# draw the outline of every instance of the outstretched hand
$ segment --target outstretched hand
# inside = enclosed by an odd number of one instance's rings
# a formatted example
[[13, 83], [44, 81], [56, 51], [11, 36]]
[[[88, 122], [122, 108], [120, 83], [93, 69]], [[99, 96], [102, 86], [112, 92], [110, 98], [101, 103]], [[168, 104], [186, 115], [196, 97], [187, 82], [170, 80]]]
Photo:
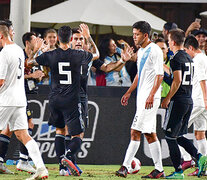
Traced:
[[90, 36], [90, 32], [88, 26], [85, 24], [83, 23], [79, 25], [80, 29], [79, 31], [85, 38], [89, 38]]
[[133, 52], [133, 49], [129, 47], [128, 47], [124, 50], [122, 50], [121, 54], [121, 58], [122, 58], [124, 62], [125, 60], [125, 62], [130, 60], [132, 56]]

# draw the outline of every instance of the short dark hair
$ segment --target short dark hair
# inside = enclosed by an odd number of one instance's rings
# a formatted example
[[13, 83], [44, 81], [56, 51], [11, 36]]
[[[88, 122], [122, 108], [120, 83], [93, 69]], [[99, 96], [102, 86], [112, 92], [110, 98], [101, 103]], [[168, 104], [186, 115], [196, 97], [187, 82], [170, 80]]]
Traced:
[[164, 38], [159, 37], [159, 38], [155, 40], [155, 44], [160, 43], [158, 42], [162, 42], [166, 43], [164, 39]]
[[169, 31], [173, 29], [177, 29], [178, 27], [176, 23], [172, 22], [168, 22], [164, 24], [164, 29]]
[[30, 38], [34, 35], [35, 36], [37, 35], [33, 32], [26, 32], [22, 37], [22, 41], [25, 47], [26, 47], [26, 41], [29, 41], [30, 42], [32, 38]]
[[71, 37], [72, 31], [70, 27], [68, 26], [63, 26], [59, 28], [58, 33], [59, 41], [62, 43], [69, 43]]
[[0, 25], [4, 25], [8, 27], [9, 29], [12, 25], [12, 21], [11, 21], [7, 19], [3, 20], [0, 20]]
[[184, 43], [184, 47], [186, 48], [190, 48], [188, 47], [191, 46], [197, 50], [198, 48], [199, 50], [199, 44], [197, 40], [194, 35], [189, 35], [186, 39]]
[[175, 41], [176, 45], [180, 46], [181, 45], [182, 45], [185, 39], [185, 32], [183, 30], [179, 29], [173, 29], [169, 31], [169, 34], [172, 40]]
[[78, 33], [79, 35], [80, 31], [79, 33], [80, 28], [73, 28], [72, 30], [72, 34], [74, 34]]
[[139, 29], [141, 33], [142, 32], [143, 34], [147, 33], [149, 37], [151, 31], [151, 27], [149, 23], [145, 21], [139, 21], [135, 23], [134, 23], [132, 27], [136, 29]]

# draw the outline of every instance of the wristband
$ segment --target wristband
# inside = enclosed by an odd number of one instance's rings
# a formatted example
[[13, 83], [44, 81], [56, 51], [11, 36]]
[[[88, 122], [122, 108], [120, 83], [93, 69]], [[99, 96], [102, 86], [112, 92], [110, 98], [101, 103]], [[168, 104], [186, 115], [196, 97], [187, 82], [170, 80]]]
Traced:
[[127, 62], [123, 61], [123, 59], [120, 59], [120, 61], [123, 65], [124, 64]]

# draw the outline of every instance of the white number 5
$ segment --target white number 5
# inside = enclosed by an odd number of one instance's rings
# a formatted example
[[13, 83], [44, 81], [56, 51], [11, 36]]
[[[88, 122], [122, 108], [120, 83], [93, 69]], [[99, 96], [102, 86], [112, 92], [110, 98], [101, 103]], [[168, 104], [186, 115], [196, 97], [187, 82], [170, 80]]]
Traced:
[[68, 77], [64, 80], [60, 80], [60, 84], [72, 84], [71, 71], [67, 70], [63, 70], [63, 67], [69, 67], [70, 65], [70, 63], [68, 62], [60, 62], [58, 63], [59, 73], [61, 75], [65, 75]]

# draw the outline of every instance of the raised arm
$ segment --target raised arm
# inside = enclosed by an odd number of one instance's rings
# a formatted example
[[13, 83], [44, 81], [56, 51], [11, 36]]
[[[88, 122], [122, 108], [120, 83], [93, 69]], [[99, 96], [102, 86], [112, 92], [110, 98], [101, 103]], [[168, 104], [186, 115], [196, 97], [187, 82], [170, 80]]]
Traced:
[[89, 42], [91, 44], [92, 52], [93, 56], [92, 61], [98, 59], [99, 57], [99, 53], [98, 49], [91, 36], [90, 33], [89, 29], [87, 25], [83, 23], [84, 24], [80, 24], [80, 34], [81, 32], [86, 39], [88, 43]]

